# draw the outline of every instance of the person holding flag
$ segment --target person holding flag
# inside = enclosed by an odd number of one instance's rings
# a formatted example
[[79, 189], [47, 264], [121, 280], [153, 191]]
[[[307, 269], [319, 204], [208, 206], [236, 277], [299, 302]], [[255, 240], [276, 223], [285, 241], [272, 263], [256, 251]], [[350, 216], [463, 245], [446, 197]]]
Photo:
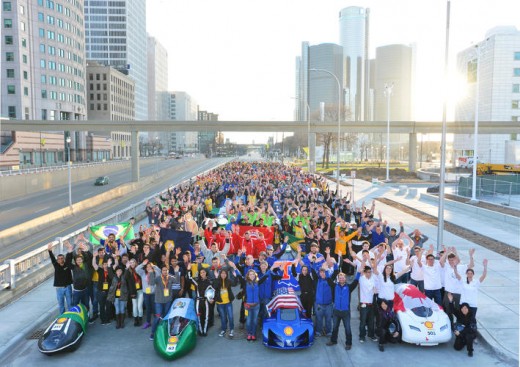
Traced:
[[[120, 234], [117, 239], [115, 233], [111, 233], [105, 238], [98, 233], [92, 226], [87, 227], [87, 229], [90, 233], [92, 238], [99, 242], [101, 246], [105, 246], [105, 250], [108, 255], [112, 255], [117, 249], [121, 255], [127, 252], [125, 241], [125, 237], [131, 232], [129, 231], [134, 229], [131, 227], [135, 224], [135, 219], [131, 218], [128, 224], [125, 225], [124, 232]], [[107, 226], [95, 226], [100, 228]]]

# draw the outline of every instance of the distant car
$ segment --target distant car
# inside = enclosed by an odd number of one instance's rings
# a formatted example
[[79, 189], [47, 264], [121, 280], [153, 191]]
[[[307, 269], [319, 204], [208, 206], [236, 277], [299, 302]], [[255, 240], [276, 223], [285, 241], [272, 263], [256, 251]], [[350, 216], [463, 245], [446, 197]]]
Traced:
[[439, 193], [440, 186], [438, 185], [434, 186], [432, 186], [427, 188], [427, 193]]
[[103, 185], [107, 185], [109, 183], [109, 179], [108, 176], [101, 176], [96, 179], [95, 184], [97, 186]]
[[428, 298], [413, 285], [409, 284], [399, 284], [395, 286], [394, 309], [401, 327], [402, 333], [402, 341], [423, 346], [431, 346], [449, 342], [452, 337], [451, 324], [447, 315], [435, 302]]
[[263, 345], [269, 348], [289, 350], [308, 348], [314, 343], [314, 331], [312, 319], [306, 318], [303, 313], [303, 308], [298, 298], [295, 294], [288, 293], [286, 294], [280, 294], [274, 297], [272, 301], [266, 306], [270, 316], [263, 321]]

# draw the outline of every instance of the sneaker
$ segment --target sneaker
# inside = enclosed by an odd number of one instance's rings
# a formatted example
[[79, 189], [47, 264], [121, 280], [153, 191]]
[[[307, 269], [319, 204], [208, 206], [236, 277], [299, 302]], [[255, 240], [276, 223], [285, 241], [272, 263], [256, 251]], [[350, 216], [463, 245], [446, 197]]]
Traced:
[[384, 345], [380, 344], [379, 345], [379, 351], [384, 352]]
[[88, 323], [91, 325], [95, 323], [95, 318], [89, 318]]
[[315, 336], [315, 338], [321, 337], [322, 335], [318, 332], [316, 332], [314, 336]]
[[154, 339], [154, 334], [151, 334], [149, 338], [150, 341], [153, 341]]
[[377, 342], [378, 340], [378, 338], [374, 336], [369, 338], [374, 342]]
[[256, 336], [254, 335], [252, 335], [251, 338], [252, 341], [256, 341]]
[[468, 355], [469, 357], [473, 357], [473, 351], [468, 351]]
[[359, 341], [360, 343], [364, 343], [365, 342], [365, 338], [360, 338]]
[[231, 338], [235, 337], [234, 336], [234, 331], [232, 330], [231, 329], [228, 336]]
[[219, 334], [219, 337], [221, 337], [225, 336], [226, 331], [225, 333], [225, 331], [221, 331]]
[[251, 341], [251, 336], [249, 333], [247, 336], [247, 340], [250, 341]]
[[352, 346], [350, 345], [346, 345], [345, 348], [345, 350], [351, 350]]
[[146, 322], [145, 323], [142, 328], [142, 329], [146, 329], [150, 327], [152, 325], [150, 323]]
[[325, 344], [328, 346], [332, 346], [337, 344], [337, 342], [334, 342], [330, 341]]

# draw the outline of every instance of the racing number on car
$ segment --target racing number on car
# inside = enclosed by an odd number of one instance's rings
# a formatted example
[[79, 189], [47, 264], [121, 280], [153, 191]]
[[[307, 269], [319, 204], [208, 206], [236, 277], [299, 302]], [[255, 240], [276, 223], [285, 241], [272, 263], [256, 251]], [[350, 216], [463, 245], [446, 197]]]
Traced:
[[427, 335], [431, 336], [435, 336], [436, 335], [435, 331], [427, 331]]

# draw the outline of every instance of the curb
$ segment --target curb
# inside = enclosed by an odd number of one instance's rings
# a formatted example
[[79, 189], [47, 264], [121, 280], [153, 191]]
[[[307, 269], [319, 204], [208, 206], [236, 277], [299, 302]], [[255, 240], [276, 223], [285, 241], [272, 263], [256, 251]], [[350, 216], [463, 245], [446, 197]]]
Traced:
[[479, 338], [483, 345], [493, 350], [504, 362], [509, 363], [513, 365], [518, 365], [519, 362], [518, 355], [516, 355], [511, 351], [505, 348], [493, 338], [492, 334], [490, 333], [482, 326], [477, 329], [477, 334]]

